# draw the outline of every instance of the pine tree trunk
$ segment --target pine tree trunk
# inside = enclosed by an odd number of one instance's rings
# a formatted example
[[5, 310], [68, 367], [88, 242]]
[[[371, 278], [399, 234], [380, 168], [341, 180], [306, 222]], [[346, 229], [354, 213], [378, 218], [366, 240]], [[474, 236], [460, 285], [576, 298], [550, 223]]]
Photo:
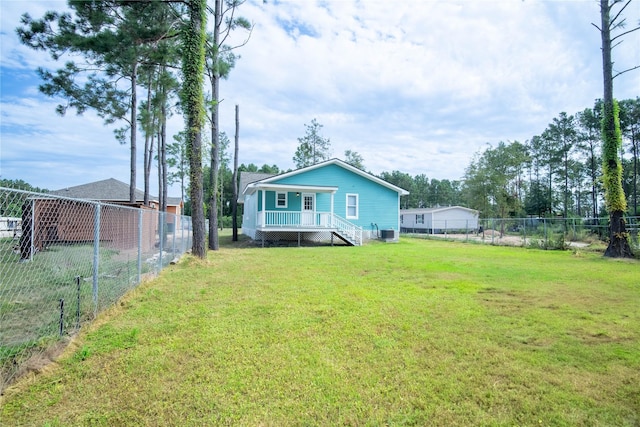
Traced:
[[190, 195], [193, 227], [192, 250], [193, 255], [200, 258], [206, 258], [206, 237], [204, 208], [202, 160], [202, 147], [203, 109], [204, 98], [202, 85], [204, 72], [205, 52], [206, 0], [190, 0], [188, 4], [190, 17], [188, 27], [184, 32], [183, 59], [183, 72], [184, 76], [183, 91], [183, 102], [187, 119], [187, 144], [190, 173]]
[[222, 7], [221, 0], [215, 0], [214, 15], [213, 52], [214, 57], [212, 59], [213, 69], [211, 75], [212, 105], [211, 108], [211, 138], [212, 142], [210, 171], [211, 185], [209, 220], [209, 249], [215, 250], [219, 250], [218, 221], [218, 174], [220, 153], [219, 142], [219, 84], [220, 74], [218, 70], [218, 56], [220, 28], [222, 21]]
[[235, 132], [234, 165], [232, 183], [233, 194], [232, 203], [232, 241], [238, 241], [238, 224], [237, 220], [238, 194], [238, 166], [239, 144], [239, 106], [235, 105]]
[[131, 101], [130, 106], [131, 110], [130, 119], [130, 128], [131, 133], [130, 138], [130, 148], [131, 152], [130, 157], [130, 187], [129, 200], [133, 205], [136, 201], [136, 197], [135, 193], [136, 187], [136, 164], [137, 160], [136, 157], [137, 149], [136, 145], [137, 129], [137, 98], [136, 94], [137, 84], [137, 62], [134, 62], [131, 77]]
[[[151, 165], [150, 157], [152, 154], [152, 137], [153, 133], [151, 130], [151, 123], [147, 123], [147, 128], [145, 131], [145, 140], [143, 161], [144, 165], [144, 205], [149, 207], [149, 189], [150, 185], [149, 181], [150, 177], [150, 163]], [[149, 82], [147, 92], [147, 120], [151, 120], [151, 96], [152, 90], [151, 77], [149, 77]]]
[[611, 24], [610, 15], [611, 7], [608, 0], [600, 0], [601, 12], [601, 28], [604, 94], [603, 103], [602, 129], [603, 147], [602, 151], [603, 157], [603, 178], [605, 189], [605, 202], [610, 215], [609, 238], [609, 244], [604, 255], [617, 258], [633, 256], [628, 240], [628, 234], [623, 216], [626, 208], [626, 200], [622, 186], [622, 168], [618, 154], [621, 140], [617, 107], [614, 102], [613, 93], [613, 81], [611, 51]]

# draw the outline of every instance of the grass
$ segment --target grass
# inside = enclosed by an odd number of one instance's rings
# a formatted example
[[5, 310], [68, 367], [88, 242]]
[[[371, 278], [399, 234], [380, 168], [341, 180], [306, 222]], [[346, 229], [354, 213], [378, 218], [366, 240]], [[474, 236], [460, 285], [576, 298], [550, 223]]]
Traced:
[[0, 410], [2, 425], [252, 425], [275, 426], [300, 425], [545, 425], [632, 426], [640, 424], [640, 286], [638, 262], [606, 259], [597, 254], [532, 250], [404, 238], [397, 244], [372, 244], [362, 247], [242, 248], [226, 242], [204, 262], [189, 258], [163, 272], [157, 280], [144, 284], [98, 321], [71, 345], [59, 363], [7, 390]]
[[[78, 320], [83, 323], [93, 318], [95, 312], [111, 305], [136, 284], [137, 262], [135, 255], [123, 254], [117, 250], [106, 248], [100, 249], [100, 271], [97, 297], [98, 307], [94, 304], [92, 286], [94, 252], [91, 244], [53, 245], [41, 252], [36, 253], [30, 262], [19, 262], [20, 256], [13, 249], [15, 241], [4, 238], [0, 243], [0, 336], [0, 389], [6, 378], [12, 378], [30, 358], [45, 353], [60, 337], [59, 327], [60, 319], [60, 300], [64, 299], [63, 335], [74, 332]], [[79, 293], [75, 276], [81, 276], [81, 285]], [[78, 319], [78, 300], [80, 300], [80, 311]]]

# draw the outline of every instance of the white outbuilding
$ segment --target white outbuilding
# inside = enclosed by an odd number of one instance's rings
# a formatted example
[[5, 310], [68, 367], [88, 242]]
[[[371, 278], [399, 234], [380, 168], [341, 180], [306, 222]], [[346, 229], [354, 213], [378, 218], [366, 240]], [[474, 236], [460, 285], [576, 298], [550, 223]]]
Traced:
[[478, 225], [479, 211], [459, 206], [450, 206], [446, 207], [405, 209], [400, 209], [400, 216], [401, 232], [408, 233], [419, 233], [440, 234], [438, 233], [474, 232], [478, 230]]

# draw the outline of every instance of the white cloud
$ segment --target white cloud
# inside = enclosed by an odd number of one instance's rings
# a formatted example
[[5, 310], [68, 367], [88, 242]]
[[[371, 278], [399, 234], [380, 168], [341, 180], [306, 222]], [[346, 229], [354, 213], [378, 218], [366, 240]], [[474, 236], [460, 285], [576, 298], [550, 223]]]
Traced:
[[[592, 105], [602, 92], [599, 34], [590, 23], [599, 21], [598, 6], [594, 1], [543, 1], [537, 0], [455, 1], [409, 0], [400, 2], [343, 0], [307, 1], [292, 0], [268, 2], [248, 0], [238, 12], [255, 24], [250, 41], [236, 52], [241, 56], [227, 81], [221, 82], [221, 128], [234, 140], [234, 105], [240, 105], [240, 163], [275, 164], [284, 169], [293, 167], [292, 157], [308, 123], [314, 118], [324, 125], [323, 135], [331, 139], [333, 155], [340, 158], [348, 148], [363, 154], [365, 166], [375, 173], [394, 170], [441, 179], [460, 179], [473, 154], [488, 143], [511, 140], [525, 140], [540, 132], [562, 111], [574, 113]], [[99, 119], [58, 118], [53, 112], [53, 102], [37, 94], [37, 81], [18, 80], [16, 75], [52, 62], [44, 53], [33, 52], [18, 43], [13, 31], [23, 10], [39, 18], [46, 9], [65, 7], [63, 2], [2, 2], [2, 73], [23, 84], [20, 100], [2, 97], [2, 174], [12, 170], [16, 158], [32, 155], [21, 151], [17, 136], [47, 131], [41, 140], [30, 141], [30, 150], [66, 160], [64, 153], [88, 153], [79, 166], [87, 176], [117, 170], [122, 181], [128, 181], [128, 151], [114, 140], [111, 128], [105, 128]], [[621, 69], [640, 64], [640, 34], [632, 34], [614, 52], [617, 67]], [[615, 83], [616, 96], [621, 99], [639, 96], [640, 71], [621, 76]], [[62, 180], [79, 178], [63, 166], [49, 168]], [[640, 9], [635, 2], [628, 12], [628, 22], [638, 22]], [[242, 43], [247, 33], [236, 32], [229, 44]], [[110, 167], [104, 163], [109, 157], [102, 146], [117, 154]], [[175, 117], [170, 130], [177, 132], [183, 123]], [[89, 179], [79, 179], [56, 186], [76, 185]], [[48, 187], [49, 178], [33, 184]], [[86, 141], [100, 141], [95, 146]]]

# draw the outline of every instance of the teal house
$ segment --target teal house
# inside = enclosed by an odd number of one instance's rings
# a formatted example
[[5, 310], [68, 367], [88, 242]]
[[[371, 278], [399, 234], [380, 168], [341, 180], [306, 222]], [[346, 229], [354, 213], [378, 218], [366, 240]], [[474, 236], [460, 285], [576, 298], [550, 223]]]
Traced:
[[327, 161], [293, 171], [277, 175], [241, 173], [240, 200], [244, 205], [242, 232], [254, 240], [271, 241], [281, 240], [314, 241], [340, 241], [348, 245], [358, 246], [368, 239], [398, 240], [400, 226], [400, 196], [409, 195], [407, 191], [337, 159]]

